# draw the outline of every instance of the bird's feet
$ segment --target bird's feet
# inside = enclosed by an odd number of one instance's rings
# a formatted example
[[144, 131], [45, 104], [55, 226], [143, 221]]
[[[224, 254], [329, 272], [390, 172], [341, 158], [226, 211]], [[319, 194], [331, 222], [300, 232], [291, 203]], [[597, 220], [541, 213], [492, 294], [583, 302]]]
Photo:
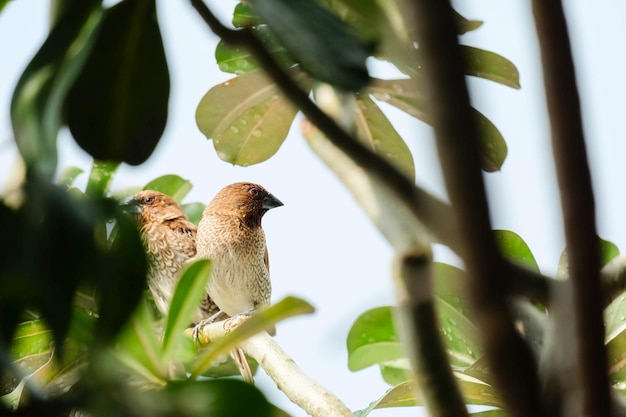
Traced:
[[219, 312], [205, 319], [204, 319], [194, 326], [192, 332], [193, 340], [202, 344], [208, 344], [209, 342], [208, 336], [204, 335], [203, 331], [204, 327], [216, 321], [216, 320], [222, 313], [220, 310]]
[[246, 312], [239, 313], [226, 320], [224, 323], [224, 329], [227, 333], [230, 332], [242, 324], [251, 317], [255, 310]]

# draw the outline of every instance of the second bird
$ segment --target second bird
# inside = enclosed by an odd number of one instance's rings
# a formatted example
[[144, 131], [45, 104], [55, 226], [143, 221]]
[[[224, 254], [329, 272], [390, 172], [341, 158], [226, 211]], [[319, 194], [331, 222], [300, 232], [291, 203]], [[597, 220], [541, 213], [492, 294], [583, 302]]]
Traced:
[[259, 308], [270, 304], [271, 290], [268, 255], [265, 236], [261, 222], [264, 215], [269, 210], [283, 205], [283, 203], [261, 186], [256, 184], [242, 182], [229, 185], [220, 190], [208, 205], [198, 226], [197, 239], [197, 258], [209, 258], [212, 262], [212, 273], [207, 292], [221, 311], [232, 317], [241, 313], [249, 314]]

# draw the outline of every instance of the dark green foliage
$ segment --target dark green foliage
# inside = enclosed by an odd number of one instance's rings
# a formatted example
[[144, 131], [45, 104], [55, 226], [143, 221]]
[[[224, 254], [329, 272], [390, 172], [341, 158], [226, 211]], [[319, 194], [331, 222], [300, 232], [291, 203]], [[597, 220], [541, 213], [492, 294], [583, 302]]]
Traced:
[[156, 5], [154, 0], [125, 0], [106, 10], [96, 42], [84, 68], [70, 92], [66, 105], [66, 118], [71, 131], [78, 144], [96, 159], [122, 161], [135, 165], [142, 163], [151, 155], [163, 132], [167, 119], [169, 91], [169, 74], [156, 15]]

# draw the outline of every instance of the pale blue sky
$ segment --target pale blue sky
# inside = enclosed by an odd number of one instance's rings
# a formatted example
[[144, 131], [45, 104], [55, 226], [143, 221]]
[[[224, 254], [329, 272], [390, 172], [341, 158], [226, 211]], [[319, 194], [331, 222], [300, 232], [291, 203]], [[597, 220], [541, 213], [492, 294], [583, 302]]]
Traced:
[[[316, 315], [293, 319], [278, 326], [277, 340], [304, 370], [344, 400], [352, 410], [364, 408], [387, 389], [375, 368], [355, 373], [348, 371], [345, 339], [352, 322], [364, 310], [394, 302], [389, 274], [392, 251], [342, 186], [308, 148], [300, 134], [298, 121], [278, 154], [265, 163], [247, 168], [234, 167], [218, 159], [211, 144], [198, 130], [194, 121], [195, 107], [204, 93], [213, 85], [232, 77], [219, 71], [212, 54], [217, 40], [199, 19], [187, 1], [159, 1], [159, 13], [172, 79], [170, 117], [164, 138], [150, 160], [140, 167], [122, 166], [114, 182], [113, 189], [143, 184], [160, 175], [174, 173], [190, 180], [195, 186], [186, 200], [208, 202], [222, 186], [245, 179], [263, 184], [286, 204], [263, 219], [270, 251], [274, 302], [289, 294], [308, 299], [317, 309]], [[513, 61], [520, 69], [522, 90], [514, 90], [491, 82], [469, 78], [475, 106], [497, 125], [506, 139], [510, 152], [501, 172], [487, 175], [494, 227], [514, 230], [528, 242], [544, 272], [553, 275], [563, 244], [558, 195], [555, 184], [537, 46], [528, 1], [473, 0], [454, 2], [459, 12], [469, 18], [485, 21], [483, 27], [460, 38], [462, 43], [497, 52]], [[626, 5], [619, 0], [571, 1], [566, 3], [585, 117], [585, 125], [593, 172], [600, 234], [626, 249], [624, 179], [626, 175], [624, 129], [626, 85], [624, 78], [626, 42]], [[9, 116], [10, 95], [21, 72], [46, 35], [47, 2], [32, 0], [11, 1], [0, 17], [0, 189], [4, 186], [16, 153], [11, 136]], [[440, 196], [445, 197], [429, 128], [405, 115], [391, 110], [388, 114], [415, 154], [418, 183]], [[89, 170], [90, 160], [65, 132], [60, 139], [60, 169], [73, 164]], [[296, 416], [305, 414], [282, 397], [260, 370], [257, 381], [273, 401]], [[374, 412], [375, 416], [415, 416], [415, 408]], [[236, 2], [217, 2], [225, 19]], [[437, 250], [438, 260], [458, 262], [445, 250]], [[391, 77], [382, 65], [373, 65], [376, 74]]]

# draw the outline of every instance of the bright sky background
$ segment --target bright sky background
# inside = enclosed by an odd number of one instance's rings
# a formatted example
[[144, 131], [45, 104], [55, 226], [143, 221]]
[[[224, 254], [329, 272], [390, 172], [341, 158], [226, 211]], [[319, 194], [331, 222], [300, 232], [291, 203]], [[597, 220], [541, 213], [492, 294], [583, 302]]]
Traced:
[[[289, 294], [305, 298], [318, 309], [314, 316], [295, 318], [278, 326], [277, 340], [304, 370], [340, 397], [353, 410], [364, 408], [388, 389], [375, 368], [353, 373], [347, 369], [346, 336], [353, 321], [365, 310], [395, 302], [390, 279], [391, 250], [333, 174], [313, 155], [300, 135], [299, 117], [280, 151], [267, 162], [247, 168], [234, 167], [218, 159], [212, 145], [196, 128], [194, 116], [198, 101], [210, 87], [232, 77], [218, 70], [213, 54], [217, 42], [187, 1], [159, 1], [159, 14], [172, 80], [170, 115], [164, 138], [149, 161], [140, 167], [122, 166], [113, 184], [113, 190], [143, 184], [160, 175], [174, 173], [190, 180], [195, 186], [185, 201], [208, 202], [223, 185], [243, 180], [261, 183], [285, 203], [284, 207], [272, 211], [263, 219], [271, 257], [274, 302]], [[510, 152], [501, 172], [487, 175], [494, 228], [514, 230], [526, 240], [544, 273], [554, 274], [563, 243], [558, 194], [554, 177], [538, 51], [529, 1], [472, 0], [455, 2], [456, 9], [466, 17], [485, 21], [482, 28], [461, 37], [461, 43], [500, 53], [517, 65], [521, 75], [522, 90], [515, 90], [488, 81], [469, 78], [473, 103], [503, 132]], [[624, 209], [626, 205], [623, 182], [626, 177], [624, 129], [626, 85], [624, 78], [626, 42], [626, 4], [619, 0], [569, 1], [565, 4], [575, 55], [596, 195], [599, 235], [626, 249]], [[47, 1], [20, 0], [11, 2], [0, 15], [0, 189], [4, 187], [16, 155], [9, 119], [10, 96], [19, 76], [44, 39], [47, 31]], [[402, 113], [388, 112], [392, 120], [415, 154], [418, 183], [437, 195], [445, 197], [430, 129]], [[88, 171], [92, 160], [64, 132], [60, 139], [60, 169], [74, 164]], [[305, 414], [285, 399], [261, 370], [256, 381], [272, 401], [294, 415]], [[373, 412], [375, 416], [415, 416], [415, 408]], [[219, 4], [221, 17], [227, 22], [235, 1], [213, 1], [212, 8]], [[372, 65], [374, 76], [393, 78], [383, 65]], [[446, 250], [436, 250], [438, 260], [458, 263]]]

